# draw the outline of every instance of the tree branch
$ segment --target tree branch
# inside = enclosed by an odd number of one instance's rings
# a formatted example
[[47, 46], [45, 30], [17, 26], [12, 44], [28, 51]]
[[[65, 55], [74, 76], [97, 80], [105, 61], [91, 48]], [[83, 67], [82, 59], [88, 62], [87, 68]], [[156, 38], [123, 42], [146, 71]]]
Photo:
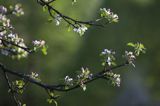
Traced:
[[48, 10], [49, 13], [52, 18], [56, 18], [52, 15], [51, 10], [58, 14], [62, 19], [63, 17], [63, 20], [67, 22], [67, 23], [75, 28], [78, 28], [74, 25], [76, 24], [81, 25], [79, 24], [91, 25], [96, 26], [103, 27], [105, 26], [101, 24], [97, 24], [96, 21], [83, 21], [77, 20], [63, 14], [57, 10], [52, 6], [49, 4], [52, 3], [54, 1], [56, 0], [54, 0], [51, 2], [46, 2], [42, 0], [37, 0], [37, 4], [38, 3], [42, 6], [47, 6]]
[[[22, 49], [27, 52], [29, 53], [33, 53], [34, 51], [29, 48], [21, 46], [12, 42], [10, 42], [4, 39], [0, 38], [0, 40], [1, 40], [3, 44], [7, 43]], [[4, 46], [6, 46], [5, 44]]]
[[[10, 70], [7, 68], [1, 63], [0, 64], [0, 68], [7, 73], [11, 74], [26, 80], [27, 81], [31, 83], [41, 87], [45, 89], [53, 90], [63, 92], [70, 91], [80, 87], [80, 85], [78, 84], [68, 88], [69, 89], [64, 88], [67, 86], [64, 84], [51, 85], [45, 84], [35, 79], [30, 77], [30, 75], [28, 75], [14, 71]], [[83, 83], [86, 84], [87, 84], [95, 80], [102, 78], [106, 75], [106, 72], [110, 72], [109, 71], [117, 69], [128, 65], [130, 63], [126, 62], [124, 63], [108, 69], [105, 69], [97, 73], [93, 74], [93, 76], [89, 79], [88, 79]]]

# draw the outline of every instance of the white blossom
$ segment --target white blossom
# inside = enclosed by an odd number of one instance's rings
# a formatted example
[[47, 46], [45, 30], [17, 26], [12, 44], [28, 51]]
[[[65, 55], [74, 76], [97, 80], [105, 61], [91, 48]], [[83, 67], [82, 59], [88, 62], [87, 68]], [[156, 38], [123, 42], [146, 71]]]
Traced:
[[115, 54], [115, 52], [111, 50], [105, 49], [101, 52], [101, 54], [106, 55]]
[[43, 40], [35, 40], [32, 42], [34, 46], [41, 47], [45, 45], [45, 41]]
[[106, 18], [109, 22], [110, 23], [114, 22], [118, 22], [118, 18], [119, 19], [117, 14], [114, 14], [113, 11], [112, 13], [110, 9], [102, 8], [100, 8], [101, 17], [104, 18]]
[[33, 72], [32, 71], [31, 76], [37, 78], [39, 75], [37, 73]]
[[105, 48], [102, 52], [103, 55], [107, 54], [111, 54], [111, 50], [106, 49]]
[[115, 80], [116, 85], [119, 87], [120, 87], [120, 83], [121, 81], [120, 77], [117, 77]]
[[80, 83], [82, 84], [80, 85], [84, 92], [85, 90], [86, 92], [86, 85], [84, 83]]
[[114, 65], [112, 64], [115, 62], [113, 62], [115, 59], [114, 54], [116, 53], [114, 51], [106, 49], [104, 49], [101, 53], [101, 57], [102, 55], [104, 59], [103, 60], [102, 65], [105, 66], [107, 62], [108, 66]]
[[11, 33], [7, 35], [9, 36], [7, 37], [14, 38], [16, 37], [15, 34]]
[[81, 71], [81, 72], [78, 76], [77, 74], [77, 78], [81, 80], [81, 79], [85, 79], [83, 80], [87, 79], [91, 79], [92, 77], [92, 72], [91, 74], [88, 68], [83, 68], [82, 66]]
[[14, 8], [12, 6], [13, 12], [12, 13], [18, 16], [24, 15], [24, 10], [23, 12], [22, 5], [20, 4], [16, 4]]
[[7, 8], [3, 7], [5, 6], [0, 6], [0, 14], [3, 14], [7, 13]]
[[112, 61], [111, 57], [108, 57], [106, 62], [107, 62], [110, 67], [112, 63]]
[[103, 14], [104, 12], [104, 15], [108, 16], [111, 15], [111, 10], [109, 9], [104, 8], [100, 8], [100, 10]]
[[[20, 59], [21, 58], [26, 57], [28, 56], [28, 52], [23, 49], [24, 48], [26, 48], [26, 44], [25, 46], [23, 39], [18, 37], [18, 35], [14, 33], [10, 33], [6, 35], [1, 35], [0, 38], [2, 39], [0, 43], [0, 46], [3, 47], [1, 51], [2, 54], [7, 56], [11, 56], [12, 58], [16, 58]], [[3, 38], [5, 42], [6, 41], [7, 42], [3, 43], [2, 42]], [[15, 46], [16, 45], [18, 46]]]
[[1, 27], [3, 27], [6, 28], [4, 27], [10, 28], [11, 27], [10, 23], [10, 19], [7, 18], [6, 15], [0, 14], [0, 22], [3, 26]]
[[64, 80], [65, 80], [65, 84], [68, 85], [72, 86], [73, 84], [73, 78], [71, 78], [68, 76], [66, 76]]
[[113, 78], [114, 78], [115, 83], [119, 88], [121, 80], [120, 78], [120, 75], [118, 74], [114, 74]]
[[35, 72], [31, 72], [31, 75], [29, 75], [30, 77], [38, 81], [41, 81], [39, 77], [39, 74]]
[[4, 31], [0, 31], [0, 37], [4, 36], [7, 32], [6, 30], [2, 30]]
[[55, 17], [55, 21], [57, 26], [59, 26], [62, 19], [62, 17], [60, 15], [56, 14]]
[[0, 14], [0, 20], [2, 23], [5, 19], [6, 21], [6, 16], [2, 14]]
[[129, 51], [130, 52], [126, 51], [125, 52], [125, 57], [129, 63], [130, 65], [131, 63], [133, 67], [135, 67], [134, 63], [132, 62], [134, 62], [136, 58], [133, 52]]
[[[7, 8], [3, 6], [0, 6], [0, 25], [1, 23], [0, 30], [0, 37], [1, 41], [0, 39], [1, 54], [12, 57], [12, 58], [16, 58], [20, 59], [21, 58], [26, 57], [28, 56], [28, 52], [23, 48], [26, 48], [26, 46], [23, 39], [18, 36], [18, 34], [14, 33], [13, 28], [10, 22], [10, 20], [7, 16], [6, 14], [7, 12]], [[22, 15], [23, 13], [23, 11], [20, 4], [16, 4], [15, 7], [11, 6], [10, 7], [12, 14], [17, 14]], [[4, 41], [3, 43], [1, 42]]]
[[84, 25], [82, 23], [81, 25], [73, 29], [73, 31], [79, 33], [77, 34], [83, 35], [86, 31], [87, 30], [89, 29]]
[[120, 74], [115, 74], [112, 72], [108, 72], [106, 73], [108, 78], [112, 81], [112, 84], [117, 86], [120, 87], [121, 79], [120, 78]]
[[10, 55], [9, 54], [9, 52], [7, 50], [1, 49], [1, 53], [6, 56]]

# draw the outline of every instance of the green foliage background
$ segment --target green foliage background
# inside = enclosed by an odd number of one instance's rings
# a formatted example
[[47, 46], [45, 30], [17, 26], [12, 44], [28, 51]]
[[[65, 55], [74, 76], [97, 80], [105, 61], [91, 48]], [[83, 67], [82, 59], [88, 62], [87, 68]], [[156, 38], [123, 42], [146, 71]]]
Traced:
[[[13, 17], [12, 18], [13, 25], [16, 27], [16, 31], [19, 32], [20, 36], [25, 39], [27, 44], [31, 43], [32, 40], [39, 39], [45, 39], [49, 47], [47, 56], [44, 56], [40, 53], [30, 55], [27, 59], [17, 60], [11, 60], [10, 58], [0, 55], [0, 60], [7, 65], [10, 69], [28, 73], [33, 71], [39, 73], [42, 80], [47, 83], [51, 84], [59, 82], [67, 75], [72, 75], [78, 71], [83, 66], [89, 67], [92, 72], [96, 72], [102, 70], [99, 55], [102, 49], [107, 48], [116, 50], [119, 58], [124, 51], [125, 51], [126, 43], [131, 42], [141, 42], [146, 46], [147, 50], [146, 54], [137, 59], [136, 65], [136, 69], [131, 67], [127, 68], [122, 68], [117, 72], [121, 73], [122, 79], [121, 87], [119, 88], [113, 87], [107, 84], [107, 82], [102, 80], [96, 81], [88, 85], [86, 90], [84, 93], [81, 88], [61, 95], [60, 99], [58, 99], [59, 106], [104, 106], [113, 105], [117, 106], [126, 105], [133, 105], [144, 104], [156, 105], [160, 104], [160, 92], [159, 90], [160, 86], [159, 82], [160, 68], [160, 35], [160, 14], [159, 10], [160, 4], [160, 0], [86, 0], [78, 0], [77, 4], [71, 7], [71, 0], [62, 1], [58, 0], [55, 3], [55, 7], [65, 14], [82, 20], [90, 20], [97, 17], [100, 7], [104, 7], [109, 8], [119, 15], [120, 19], [119, 24], [110, 24], [103, 28], [92, 27], [87, 31], [83, 37], [81, 37], [73, 32], [68, 32], [65, 23], [57, 27], [54, 23], [47, 23], [48, 13], [42, 12], [42, 8], [36, 2], [36, 0], [0, 0], [0, 5], [10, 5], [18, 2], [22, 3], [24, 7], [25, 15], [19, 18]], [[23, 100], [29, 106], [49, 106], [46, 101], [47, 97], [46, 92], [42, 89], [33, 85], [30, 85], [23, 95]], [[0, 106], [9, 106], [13, 105], [13, 101], [10, 98], [8, 92], [7, 94], [8, 89], [1, 74], [0, 79]]]

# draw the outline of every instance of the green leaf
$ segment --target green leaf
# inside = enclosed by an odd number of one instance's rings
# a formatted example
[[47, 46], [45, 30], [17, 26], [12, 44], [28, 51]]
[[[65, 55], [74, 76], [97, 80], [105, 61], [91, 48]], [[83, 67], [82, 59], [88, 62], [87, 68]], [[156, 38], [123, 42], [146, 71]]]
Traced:
[[11, 5], [9, 7], [10, 10], [13, 10], [14, 7]]
[[47, 99], [47, 101], [50, 105], [53, 101], [53, 99]]
[[135, 44], [131, 42], [127, 43], [127, 46], [135, 47]]
[[54, 102], [55, 106], [59, 106], [58, 105], [57, 101], [51, 98], [46, 100], [48, 101], [47, 102], [50, 104]]
[[42, 9], [43, 9], [43, 12], [46, 12], [47, 8], [47, 6], [45, 4]]
[[114, 66], [118, 65], [114, 62], [110, 63]]
[[142, 53], [145, 53], [146, 49], [143, 44], [138, 42], [139, 43], [129, 43], [126, 45], [133, 47], [135, 51], [134, 51], [136, 56], [139, 56], [141, 52]]
[[[52, 2], [51, 1], [50, 6], [54, 6], [54, 2]], [[55, 0], [55, 1], [56, 1], [57, 0]]]
[[49, 17], [48, 20], [49, 23], [53, 22], [53, 18]]
[[47, 55], [47, 49], [48, 47], [47, 46], [43, 46], [41, 50], [44, 55]]
[[16, 85], [18, 89], [22, 89], [24, 87], [25, 83], [23, 80], [17, 80], [14, 82], [12, 82], [16, 84], [14, 85]]
[[21, 105], [24, 106], [26, 106], [26, 104]]
[[55, 95], [53, 91], [49, 91], [49, 95], [52, 97], [56, 96]]
[[72, 27], [70, 26], [68, 26], [68, 31], [69, 33], [72, 29]]
[[56, 106], [58, 106], [58, 104], [56, 100], [53, 100]]
[[19, 94], [23, 94], [23, 89], [18, 89], [20, 90], [17, 90]]

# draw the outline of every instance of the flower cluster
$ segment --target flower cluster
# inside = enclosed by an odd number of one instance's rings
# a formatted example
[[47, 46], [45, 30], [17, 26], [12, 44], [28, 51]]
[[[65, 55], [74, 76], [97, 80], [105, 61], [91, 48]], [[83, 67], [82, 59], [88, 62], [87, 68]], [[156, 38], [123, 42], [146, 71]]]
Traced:
[[65, 84], [68, 86], [73, 86], [73, 78], [71, 78], [68, 76], [66, 76], [64, 80], [65, 80]]
[[107, 72], [106, 75], [108, 76], [106, 76], [109, 80], [109, 82], [110, 80], [112, 84], [118, 86], [116, 87], [120, 87], [120, 81], [121, 83], [120, 74], [115, 74], [112, 72]]
[[6, 14], [7, 12], [7, 8], [3, 7], [5, 6], [0, 6], [0, 13], [2, 14]]
[[24, 87], [25, 83], [23, 80], [17, 80], [13, 83], [20, 89], [22, 89]]
[[[28, 75], [16, 73], [4, 67], [3, 64], [0, 64], [2, 71], [7, 72], [11, 74], [16, 75], [22, 78], [22, 80], [16, 80], [16, 81], [11, 84], [10, 83], [10, 79], [9, 79], [6, 74], [6, 80], [8, 81], [8, 85], [11, 90], [9, 91], [16, 91], [14, 92], [13, 93], [13, 97], [17, 92], [22, 93], [25, 87], [25, 83], [24, 81], [28, 82], [29, 81], [31, 83], [35, 83], [41, 87], [45, 88], [45, 90], [49, 92], [48, 93], [50, 97], [50, 98], [46, 100], [50, 103], [54, 102], [56, 106], [57, 106], [57, 102], [54, 100], [57, 99], [58, 95], [55, 95], [54, 91], [67, 91], [75, 89], [79, 87], [81, 87], [85, 92], [86, 88], [86, 84], [93, 81], [97, 79], [104, 78], [110, 81], [114, 85], [120, 87], [121, 79], [119, 74], [116, 74], [111, 71], [114, 69], [116, 69], [126, 65], [126, 62], [123, 64], [118, 65], [115, 67], [111, 67], [112, 65], [116, 65], [114, 61], [115, 61], [115, 56], [114, 58], [115, 53], [114, 51], [106, 49], [104, 49], [101, 53], [100, 55], [103, 59], [102, 64], [105, 68], [101, 71], [96, 73], [93, 75], [88, 68], [83, 68], [82, 66], [80, 73], [74, 78], [67, 76], [64, 79], [64, 83], [59, 85], [59, 84], [55, 86], [56, 85], [51, 86], [46, 84], [41, 83], [41, 79], [40, 79], [38, 74], [34, 72]], [[31, 43], [33, 43], [33, 50], [28, 48], [25, 44], [23, 39], [19, 37], [20, 36], [16, 33], [15, 33], [9, 19], [8, 19], [7, 15], [9, 14], [13, 14], [17, 16], [25, 15], [24, 14], [21, 4], [17, 4], [14, 6], [10, 6], [10, 11], [8, 12], [7, 8], [3, 7], [5, 6], [0, 6], [0, 50], [1, 54], [15, 58], [18, 58], [27, 57], [29, 53], [32, 53], [29, 51], [37, 51], [37, 49], [41, 49], [41, 50], [44, 54], [48, 54], [47, 53], [46, 51], [47, 47], [44, 40], [35, 40]], [[57, 26], [60, 25], [61, 21], [63, 20], [67, 22], [74, 32], [76, 32], [80, 35], [82, 35], [87, 31], [89, 26], [91, 25], [95, 25], [100, 26], [99, 24], [94, 24], [94, 22], [93, 21], [85, 22], [76, 20], [62, 14], [58, 11], [52, 7], [50, 3], [56, 0], [37, 0], [44, 8], [48, 10], [52, 18], [54, 18]], [[133, 63], [136, 58], [135, 56], [138, 56], [141, 52], [144, 53], [145, 51], [145, 47], [140, 43], [132, 44], [134, 43], [130, 43], [127, 45], [134, 47], [135, 51], [136, 52], [130, 52], [126, 51], [125, 56], [128, 62], [127, 63], [131, 64], [135, 66]], [[107, 23], [118, 22], [118, 15], [110, 11], [110, 9], [106, 10], [106, 8], [101, 8], [100, 10], [101, 14], [101, 18], [96, 20], [98, 21], [104, 18], [108, 20]], [[77, 0], [73, 0], [73, 4], [78, 1]], [[52, 14], [53, 12], [51, 11], [54, 11], [54, 15]], [[110, 66], [107, 69], [106, 66]], [[25, 106], [25, 104], [22, 105]]]
[[91, 74], [89, 69], [87, 68], [83, 68], [82, 66], [81, 71], [82, 72], [78, 75], [77, 76], [78, 79], [84, 79], [82, 80], [91, 79], [92, 78], [92, 74]]
[[45, 45], [45, 41], [43, 40], [35, 40], [32, 42], [34, 46], [39, 47], [41, 47]]
[[24, 10], [23, 12], [22, 5], [21, 4], [17, 4], [13, 7], [14, 6], [10, 6], [10, 8], [12, 12], [12, 14], [16, 15], [17, 16], [25, 15], [24, 14]]
[[34, 72], [31, 72], [31, 75], [28, 75], [33, 79], [34, 79], [38, 81], [41, 81], [39, 77], [38, 73]]
[[[9, 34], [5, 36], [4, 36], [3, 40], [4, 38], [7, 42], [6, 43], [6, 47], [9, 48], [11, 49], [9, 50], [11, 50], [15, 53], [17, 53], [17, 55], [11, 57], [21, 58], [23, 57], [27, 57], [28, 53], [26, 50], [23, 49], [28, 47], [26, 46], [23, 39], [21, 38], [19, 38], [18, 34], [11, 33]], [[15, 44], [11, 45], [11, 43], [12, 42]], [[20, 47], [17, 47], [18, 45]], [[17, 46], [15, 46], [16, 44]]]
[[119, 19], [117, 14], [114, 14], [113, 11], [112, 13], [110, 9], [102, 8], [100, 8], [100, 13], [101, 17], [106, 19], [110, 22], [108, 23], [117, 22], [118, 22], [118, 18]]
[[[10, 19], [7, 18], [6, 15], [5, 15], [1, 13], [0, 14], [0, 27], [1, 31], [0, 29], [1, 35], [6, 34], [1, 32], [4, 32], [4, 29], [8, 28], [12, 28], [11, 24], [10, 23]], [[6, 32], [6, 31], [5, 30], [5, 32]]]
[[57, 26], [59, 26], [62, 19], [62, 17], [60, 15], [56, 14], [55, 17], [55, 21]]
[[134, 63], [133, 63], [135, 60], [137, 55], [138, 57], [140, 54], [141, 53], [145, 53], [146, 51], [146, 49], [142, 43], [133, 43], [131, 42], [127, 44], [129, 46], [134, 48], [134, 52], [128, 51], [130, 52], [126, 51], [125, 52], [125, 58], [127, 59], [128, 63], [135, 67]]
[[40, 48], [42, 50], [43, 54], [47, 54], [46, 50], [45, 41], [41, 40], [43, 41], [36, 41], [38, 40], [33, 41], [33, 46], [34, 46], [33, 50], [28, 48], [25, 44], [23, 39], [19, 37], [19, 35], [13, 30], [14, 28], [11, 23], [10, 19], [6, 16], [9, 14], [13, 14], [17, 16], [20, 16], [24, 14], [21, 4], [17, 4], [14, 6], [10, 6], [10, 10], [9, 11], [12, 11], [7, 13], [7, 8], [3, 6], [0, 6], [0, 50], [1, 54], [12, 57], [12, 58], [16, 58], [18, 59], [22, 58], [27, 57], [30, 52], [35, 50], [36, 48], [36, 50]]
[[42, 53], [45, 55], [47, 55], [47, 49], [48, 47], [46, 45], [44, 40], [35, 40], [32, 42], [34, 46], [33, 50], [36, 51], [40, 49], [41, 49]]
[[64, 87], [67, 89], [69, 89], [70, 86], [79, 85], [83, 90], [84, 92], [86, 90], [86, 86], [85, 82], [92, 79], [93, 75], [92, 72], [91, 74], [88, 68], [84, 68], [82, 67], [80, 72], [75, 79], [71, 78], [72, 77], [67, 76], [64, 78], [64, 82], [66, 86]]
[[88, 29], [85, 25], [81, 24], [82, 25], [79, 25], [73, 29], [73, 31], [78, 33], [78, 34], [82, 36]]
[[93, 74], [89, 72], [91, 71], [87, 68], [83, 68], [82, 66], [81, 71], [82, 72], [78, 75], [77, 76], [79, 84], [83, 90], [84, 92], [86, 90], [86, 86], [85, 83], [88, 79], [92, 79]]
[[7, 12], [7, 8], [3, 7], [5, 6], [0, 6], [0, 50], [3, 55], [10, 56], [14, 58], [18, 58], [18, 59], [23, 57], [27, 57], [28, 53], [28, 52], [23, 49], [27, 47], [26, 46], [24, 43], [23, 39], [21, 38], [19, 38], [18, 34], [14, 33], [13, 32], [12, 30], [14, 29], [10, 22], [10, 19], [8, 19], [6, 14]]
[[127, 60], [129, 64], [133, 64], [131, 65], [135, 67], [134, 62], [136, 58], [133, 52], [129, 51], [131, 52], [125, 51], [125, 57]]
[[104, 57], [103, 58], [102, 62], [102, 66], [106, 66], [106, 63], [108, 66], [115, 65], [115, 61], [114, 63], [115, 57], [114, 56], [115, 52], [111, 50], [105, 49], [101, 52], [100, 56]]
[[28, 53], [26, 50], [23, 49], [27, 47], [26, 46], [24, 43], [23, 39], [18, 37], [18, 35], [10, 32], [11, 33], [6, 33], [6, 35], [1, 35], [0, 38], [0, 46], [1, 52], [3, 55], [10, 56], [13, 58], [17, 58], [19, 59], [25, 57], [27, 57]]
[[14, 90], [15, 91], [20, 94], [22, 94], [25, 86], [25, 82], [22, 80], [17, 80], [12, 82], [13, 86], [12, 86]]

